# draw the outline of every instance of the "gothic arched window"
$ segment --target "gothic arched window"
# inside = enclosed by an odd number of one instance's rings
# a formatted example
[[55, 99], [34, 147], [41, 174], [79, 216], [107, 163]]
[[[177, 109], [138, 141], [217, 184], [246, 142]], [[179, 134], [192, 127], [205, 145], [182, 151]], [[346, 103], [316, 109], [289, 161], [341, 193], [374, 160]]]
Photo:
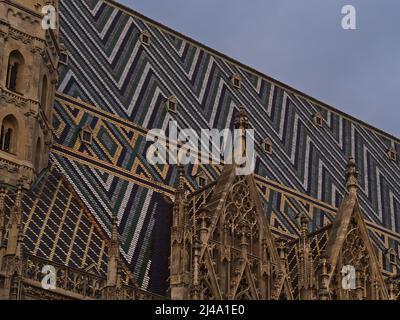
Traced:
[[1, 126], [0, 143], [0, 150], [10, 153], [11, 153], [15, 154], [17, 150], [17, 144], [18, 126], [17, 121], [14, 116], [10, 115], [9, 115], [4, 118], [4, 119]]
[[24, 59], [22, 55], [19, 51], [15, 50], [16, 51], [12, 51], [9, 57], [7, 73], [7, 81], [6, 86], [9, 90], [14, 92], [21, 93], [23, 88], [24, 67], [25, 63]]

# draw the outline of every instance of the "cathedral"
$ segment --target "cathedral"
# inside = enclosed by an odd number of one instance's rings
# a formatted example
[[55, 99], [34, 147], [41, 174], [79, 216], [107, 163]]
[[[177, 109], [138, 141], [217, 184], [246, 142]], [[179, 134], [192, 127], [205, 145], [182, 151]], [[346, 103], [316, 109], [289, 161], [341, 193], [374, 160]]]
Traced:
[[[400, 140], [272, 78], [111, 0], [2, 0], [0, 7], [0, 300], [367, 300], [400, 300], [399, 256], [400, 228]], [[170, 121], [175, 121], [180, 129], [254, 129], [255, 167], [253, 174], [237, 175], [237, 163], [203, 164], [150, 164], [145, 155], [150, 145], [146, 135], [153, 129], [167, 130]], [[54, 28], [44, 28], [45, 7], [54, 8]], [[168, 148], [176, 147], [180, 142], [168, 140]]]

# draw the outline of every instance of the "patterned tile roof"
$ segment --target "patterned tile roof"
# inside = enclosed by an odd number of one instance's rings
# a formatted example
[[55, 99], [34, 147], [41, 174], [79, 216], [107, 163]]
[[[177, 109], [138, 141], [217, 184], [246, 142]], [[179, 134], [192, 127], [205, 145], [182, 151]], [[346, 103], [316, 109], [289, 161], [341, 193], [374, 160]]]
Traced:
[[[99, 273], [105, 276], [107, 268], [107, 245], [106, 236], [92, 216], [82, 204], [80, 199], [60, 172], [54, 167], [43, 172], [40, 178], [32, 189], [24, 195], [22, 202], [23, 206], [24, 236], [24, 245], [26, 251], [39, 257], [75, 268], [85, 269], [91, 266], [95, 266]], [[16, 194], [16, 190], [8, 189], [5, 201], [5, 212], [7, 218], [13, 206]]]
[[[82, 201], [80, 196], [76, 193], [66, 178], [53, 163], [49, 168], [42, 172], [40, 177], [31, 190], [25, 192], [22, 202], [24, 245], [24, 251], [28, 254], [41, 258], [59, 265], [67, 266], [75, 269], [86, 270], [104, 278], [107, 274], [107, 268], [109, 237]], [[4, 206], [6, 220], [9, 216], [15, 202], [16, 190], [7, 188]], [[123, 266], [123, 280], [134, 284], [134, 278], [126, 266]]]
[[[274, 230], [292, 239], [299, 235], [295, 216], [304, 210], [311, 216], [313, 231], [323, 227], [332, 220], [345, 191], [344, 172], [347, 158], [351, 155], [355, 157], [360, 171], [360, 203], [371, 228], [375, 245], [383, 250], [393, 244], [398, 251], [398, 234], [400, 227], [400, 162], [389, 160], [386, 153], [390, 147], [400, 151], [399, 140], [233, 60], [112, 1], [86, 0], [61, 1], [61, 25], [62, 39], [69, 52], [69, 65], [62, 68], [54, 111], [55, 144], [52, 150], [52, 158], [101, 227], [108, 230], [112, 213], [117, 213], [121, 222], [122, 252], [136, 278], [143, 287], [162, 292], [165, 285], [168, 253], [168, 226], [170, 207], [163, 197], [172, 195], [177, 173], [173, 166], [150, 166], [144, 156], [149, 145], [146, 141], [147, 130], [154, 128], [166, 129], [169, 120], [176, 120], [181, 128], [230, 128], [237, 109], [242, 105], [246, 108], [250, 123], [255, 130], [257, 142], [269, 137], [273, 143], [273, 155], [265, 154], [257, 144], [256, 177], [264, 203], [266, 213]], [[221, 173], [221, 167], [205, 166], [190, 166], [187, 170], [191, 190], [197, 187], [194, 176], [202, 170], [211, 182]], [[80, 130], [87, 125], [93, 130], [94, 139], [92, 145], [84, 145], [80, 139]], [[167, 112], [163, 102], [170, 96], [177, 96], [179, 112], [175, 115]], [[237, 74], [242, 78], [241, 90], [231, 86], [231, 77]], [[139, 39], [142, 31], [150, 33], [150, 45], [143, 45]], [[324, 119], [322, 127], [315, 125], [313, 117], [318, 111]], [[380, 257], [382, 264], [388, 266], [383, 252]]]

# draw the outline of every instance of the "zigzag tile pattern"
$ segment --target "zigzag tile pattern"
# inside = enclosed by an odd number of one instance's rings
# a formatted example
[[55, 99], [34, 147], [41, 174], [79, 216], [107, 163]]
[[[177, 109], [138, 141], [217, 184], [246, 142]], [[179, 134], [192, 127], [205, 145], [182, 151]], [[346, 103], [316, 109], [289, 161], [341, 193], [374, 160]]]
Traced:
[[[137, 282], [144, 288], [153, 287], [150, 277], [154, 268], [159, 269], [165, 274], [168, 264], [169, 243], [167, 234], [159, 243], [154, 237], [153, 231], [162, 228], [167, 229], [170, 217], [170, 209], [160, 193], [155, 192], [149, 188], [142, 187], [135, 183], [120, 179], [92, 167], [78, 163], [68, 157], [63, 157], [53, 153], [53, 160], [75, 188], [76, 192], [107, 234], [110, 227], [109, 222], [114, 212], [118, 215], [121, 240], [121, 252]], [[152, 292], [162, 293], [157, 285]]]
[[[57, 143], [53, 151], [55, 159], [105, 230], [112, 212], [117, 212], [123, 222], [123, 252], [143, 287], [151, 287], [152, 261], [155, 251], [152, 237], [159, 221], [165, 221], [165, 203], [160, 194], [171, 194], [176, 175], [175, 168], [150, 166], [145, 159], [145, 151], [148, 145], [145, 139], [146, 129], [159, 128], [166, 129], [169, 120], [175, 119], [181, 128], [232, 128], [232, 120], [239, 106], [245, 106], [252, 126], [256, 131], [257, 142], [269, 136], [274, 142], [272, 155], [265, 155], [258, 145], [256, 174], [336, 208], [344, 193], [344, 175], [346, 160], [349, 156], [355, 156], [360, 172], [360, 202], [366, 216], [371, 223], [395, 232], [400, 230], [400, 165], [386, 156], [387, 148], [394, 148], [400, 152], [399, 140], [372, 128], [260, 74], [147, 19], [110, 2], [94, 0], [72, 0], [61, 2], [61, 28], [63, 41], [69, 51], [69, 66], [62, 67], [54, 121]], [[305, 207], [297, 200], [282, 201], [280, 193], [265, 191], [271, 198], [265, 203], [267, 213], [279, 228], [290, 234], [296, 235], [295, 215]], [[331, 214], [312, 207], [313, 229], [320, 228], [333, 218]], [[88, 147], [79, 141], [79, 130], [88, 124], [94, 132], [94, 143]], [[168, 114], [164, 106], [165, 98], [175, 95], [179, 103], [177, 115]], [[235, 73], [243, 78], [241, 90], [231, 87], [230, 80]], [[140, 34], [145, 29], [151, 34], [151, 45], [141, 45]], [[325, 118], [323, 127], [316, 126], [312, 118], [317, 111]], [[201, 167], [211, 179], [218, 174], [218, 168]], [[199, 168], [189, 167], [188, 172], [195, 174]], [[86, 105], [78, 108], [79, 100]], [[385, 239], [382, 246], [389, 245]]]

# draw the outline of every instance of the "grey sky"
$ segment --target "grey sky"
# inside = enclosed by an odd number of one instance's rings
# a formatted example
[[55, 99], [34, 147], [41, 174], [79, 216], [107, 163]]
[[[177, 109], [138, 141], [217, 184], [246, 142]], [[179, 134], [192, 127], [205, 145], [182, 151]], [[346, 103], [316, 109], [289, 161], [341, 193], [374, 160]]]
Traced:
[[[400, 138], [400, 127], [398, 123], [400, 112], [400, 103], [397, 95], [400, 89], [400, 0], [237, 0], [121, 0], [119, 1], [135, 10], [273, 77], [368, 123]], [[341, 26], [341, 8], [347, 4], [355, 6], [357, 13], [357, 31], [343, 30]]]

